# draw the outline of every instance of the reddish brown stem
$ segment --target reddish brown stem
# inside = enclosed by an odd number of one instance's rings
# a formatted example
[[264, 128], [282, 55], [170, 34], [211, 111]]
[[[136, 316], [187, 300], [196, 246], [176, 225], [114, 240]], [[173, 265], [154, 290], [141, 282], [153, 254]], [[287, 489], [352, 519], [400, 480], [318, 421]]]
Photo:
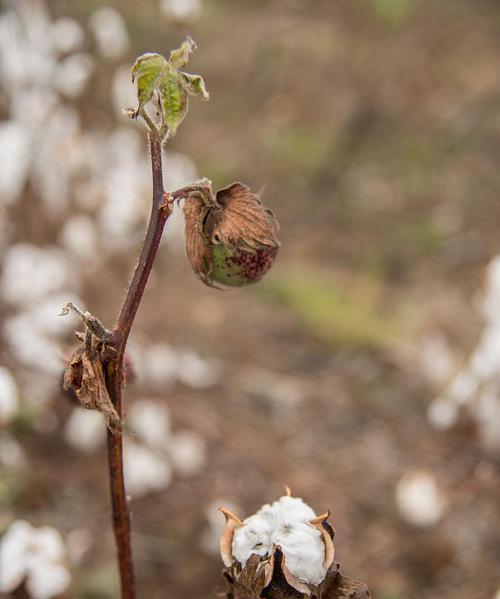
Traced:
[[[106, 369], [107, 387], [112, 402], [121, 421], [123, 417], [122, 395], [123, 389], [123, 361], [126, 344], [158, 249], [165, 223], [170, 213], [168, 207], [162, 205], [164, 193], [163, 185], [161, 143], [157, 136], [151, 133], [149, 138], [152, 164], [153, 198], [151, 214], [146, 235], [137, 265], [124, 302], [117, 319], [113, 331], [114, 345], [117, 352], [116, 358], [109, 361]], [[120, 426], [120, 430], [108, 430], [107, 436], [108, 446], [108, 460], [114, 532], [118, 557], [122, 599], [135, 599], [135, 586], [130, 533], [130, 520], [124, 480], [122, 431]]]

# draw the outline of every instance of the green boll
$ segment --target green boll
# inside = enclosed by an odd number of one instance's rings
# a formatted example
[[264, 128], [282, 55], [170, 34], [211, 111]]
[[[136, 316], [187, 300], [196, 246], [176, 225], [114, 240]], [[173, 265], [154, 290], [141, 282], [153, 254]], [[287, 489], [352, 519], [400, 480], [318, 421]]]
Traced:
[[271, 211], [262, 205], [257, 196], [250, 191], [248, 187], [240, 183], [234, 183], [218, 192], [214, 198], [209, 181], [205, 180], [198, 186], [192, 188], [186, 198], [184, 209], [186, 233], [186, 253], [195, 273], [202, 281], [211, 286], [219, 285], [237, 287], [259, 281], [270, 268], [274, 262], [280, 243], [277, 236], [279, 225]]

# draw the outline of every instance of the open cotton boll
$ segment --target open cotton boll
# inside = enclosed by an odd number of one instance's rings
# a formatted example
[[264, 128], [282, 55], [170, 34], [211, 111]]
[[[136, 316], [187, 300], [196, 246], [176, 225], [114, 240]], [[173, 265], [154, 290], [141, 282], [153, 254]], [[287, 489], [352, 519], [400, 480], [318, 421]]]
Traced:
[[27, 462], [25, 453], [23, 448], [17, 440], [13, 437], [5, 435], [1, 435], [0, 438], [0, 464], [6, 467], [18, 470], [24, 467]]
[[189, 386], [196, 388], [203, 388], [208, 387], [216, 383], [219, 377], [218, 371], [215, 365], [205, 360], [195, 352], [190, 350], [186, 350], [178, 353], [178, 370], [177, 374], [179, 381]]
[[61, 536], [57, 530], [49, 526], [34, 528], [26, 521], [16, 521], [10, 526], [0, 542], [0, 592], [10, 593], [14, 590], [25, 580], [28, 592], [33, 599], [48, 599], [61, 595], [68, 587], [71, 581], [71, 575], [66, 566], [65, 548]]
[[144, 350], [142, 368], [139, 372], [139, 379], [160, 388], [164, 391], [167, 387], [175, 382], [177, 376], [178, 366], [178, 356], [174, 349], [163, 343], [157, 343], [149, 346]]
[[51, 292], [67, 288], [78, 288], [78, 270], [73, 262], [66, 253], [54, 246], [41, 247], [26, 243], [19, 243], [8, 248], [4, 256], [3, 267], [0, 282], [0, 292], [5, 300], [12, 304], [31, 304]]
[[321, 532], [309, 522], [316, 517], [313, 510], [299, 498], [285, 496], [271, 504], [266, 504], [257, 513], [243, 521], [243, 526], [235, 529], [232, 545], [232, 551], [235, 558], [244, 566], [250, 556], [254, 553], [260, 555], [271, 554], [276, 546], [280, 546], [285, 558], [286, 566], [291, 574], [302, 582], [317, 585], [321, 583], [325, 577], [327, 569], [324, 564], [325, 546]]
[[0, 203], [9, 204], [18, 199], [24, 187], [28, 174], [30, 163], [30, 145], [31, 137], [28, 128], [14, 121], [4, 121], [0, 126], [0, 163], [2, 166], [0, 170]]
[[76, 214], [65, 221], [60, 234], [60, 241], [69, 251], [83, 261], [97, 261], [100, 255], [99, 248], [99, 234], [94, 219], [87, 215], [83, 214]]
[[7, 423], [16, 415], [19, 408], [19, 394], [16, 382], [10, 370], [4, 367], [0, 366], [0, 426]]
[[125, 21], [121, 14], [115, 9], [109, 6], [101, 6], [94, 11], [90, 16], [89, 23], [94, 34], [96, 40], [99, 53], [104, 57], [109, 58], [119, 58], [127, 51], [129, 43]]
[[132, 496], [140, 497], [148, 494], [148, 493], [162, 490], [168, 487], [172, 479], [172, 471], [168, 462], [160, 455], [127, 439], [124, 446], [124, 470], [127, 489]]
[[50, 29], [50, 38], [53, 46], [56, 51], [62, 53], [74, 52], [82, 47], [85, 41], [85, 34], [82, 27], [77, 20], [69, 17], [62, 17], [53, 23]]
[[104, 443], [106, 436], [106, 426], [102, 414], [94, 410], [87, 410], [76, 406], [73, 410], [64, 427], [64, 437], [67, 443], [76, 449], [88, 453], [93, 452]]
[[151, 447], [164, 450], [168, 447], [170, 435], [170, 419], [166, 406], [152, 400], [138, 400], [133, 403], [128, 412], [128, 418], [129, 424], [134, 434]]
[[201, 0], [160, 0], [160, 9], [165, 16], [181, 21], [193, 21], [201, 17], [202, 7]]
[[417, 470], [406, 473], [399, 481], [396, 487], [396, 502], [399, 513], [402, 519], [411, 524], [422, 527], [430, 527], [436, 525], [442, 517], [446, 506], [446, 503], [434, 477], [431, 473], [423, 470]]
[[61, 61], [57, 67], [55, 75], [55, 85], [57, 90], [63, 95], [69, 98], [76, 98], [84, 92], [91, 75], [94, 68], [94, 61], [90, 55], [82, 53], [78, 53], [70, 56]]
[[168, 453], [174, 468], [181, 476], [193, 476], [199, 473], [203, 469], [207, 462], [206, 449], [204, 441], [199, 434], [191, 431], [181, 431], [172, 435], [169, 441]]
[[61, 348], [60, 343], [50, 338], [43, 332], [33, 327], [33, 322], [29, 314], [22, 313], [7, 319], [4, 323], [3, 332], [3, 336], [10, 350], [17, 360], [32, 370], [48, 374], [54, 376], [60, 375], [63, 364]]

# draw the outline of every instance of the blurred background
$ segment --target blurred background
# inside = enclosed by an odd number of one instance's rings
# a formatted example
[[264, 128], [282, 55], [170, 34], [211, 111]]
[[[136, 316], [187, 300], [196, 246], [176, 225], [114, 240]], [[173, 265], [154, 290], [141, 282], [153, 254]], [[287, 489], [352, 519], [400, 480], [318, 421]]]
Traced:
[[[66, 576], [59, 571], [60, 591], [48, 591], [26, 565], [32, 597], [116, 598], [117, 594], [115, 555], [110, 522], [104, 427], [100, 415], [78, 409], [60, 391], [62, 365], [74, 341], [75, 317], [57, 317], [60, 308], [70, 300], [112, 325], [138, 252], [150, 206], [150, 172], [144, 129], [122, 116], [121, 108], [136, 105], [129, 73], [136, 56], [149, 50], [166, 54], [191, 33], [199, 47], [185, 70], [202, 74], [212, 98], [207, 104], [191, 99], [190, 112], [165, 151], [165, 180], [170, 191], [205, 175], [219, 188], [237, 179], [248, 183], [279, 216], [283, 244], [272, 272], [256, 287], [220, 292], [203, 286], [192, 274], [184, 255], [182, 217], [178, 210], [170, 220], [128, 347], [135, 379], [127, 389], [126, 469], [132, 513], [139, 597], [205, 599], [223, 588], [217, 538], [224, 518], [215, 509], [222, 504], [244, 517], [281, 495], [285, 483], [319, 513], [330, 508], [336, 533], [336, 555], [344, 574], [366, 581], [376, 599], [498, 599], [500, 595], [500, 280], [500, 169], [499, 3], [492, 0], [132, 0], [115, 1], [20, 0], [1, 3], [0, 32], [0, 535], [33, 534], [20, 520], [57, 530]], [[3, 574], [23, 561], [3, 551]]]

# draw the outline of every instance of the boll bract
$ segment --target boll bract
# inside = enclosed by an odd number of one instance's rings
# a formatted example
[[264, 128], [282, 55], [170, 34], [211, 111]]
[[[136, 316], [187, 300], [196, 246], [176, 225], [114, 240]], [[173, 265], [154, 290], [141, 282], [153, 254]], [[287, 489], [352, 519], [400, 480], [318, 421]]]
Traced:
[[280, 243], [277, 236], [279, 227], [278, 223], [271, 211], [262, 205], [258, 197], [245, 185], [238, 182], [218, 191], [214, 197], [210, 182], [204, 179], [185, 196], [184, 208], [187, 256], [196, 275], [205, 283], [211, 286], [224, 286], [237, 287], [259, 281], [272, 265], [276, 256]]

